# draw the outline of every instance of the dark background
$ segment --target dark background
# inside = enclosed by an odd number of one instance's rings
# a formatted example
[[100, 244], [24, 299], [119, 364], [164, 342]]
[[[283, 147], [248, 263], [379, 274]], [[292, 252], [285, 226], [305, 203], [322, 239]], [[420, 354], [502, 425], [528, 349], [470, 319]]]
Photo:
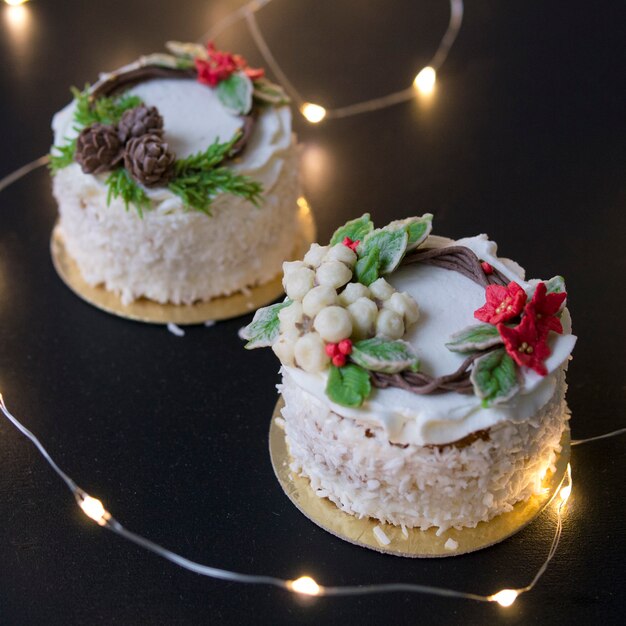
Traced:
[[[527, 584], [547, 553], [554, 523], [547, 514], [508, 541], [476, 554], [441, 560], [406, 560], [345, 544], [309, 522], [288, 501], [274, 478], [267, 449], [267, 431], [276, 396], [277, 361], [269, 349], [245, 353], [236, 332], [250, 317], [192, 329], [179, 339], [161, 327], [137, 324], [107, 315], [77, 299], [54, 274], [47, 248], [56, 213], [47, 173], [41, 169], [0, 194], [0, 388], [11, 410], [40, 436], [60, 465], [129, 528], [197, 561], [239, 571], [293, 578], [307, 572], [326, 585], [402, 581], [437, 585], [485, 594]], [[367, 210], [377, 223], [427, 211], [435, 213], [435, 233], [455, 237], [487, 232], [500, 243], [500, 251], [525, 265], [529, 276], [565, 275], [578, 343], [569, 376], [573, 437], [583, 438], [625, 426], [624, 323], [625, 226], [624, 19], [619, 2], [502, 2], [468, 0], [464, 24], [428, 106], [417, 100], [369, 115], [312, 126], [297, 118], [295, 128], [303, 145], [304, 188], [316, 214], [322, 241], [339, 224]], [[306, 602], [273, 588], [240, 586], [196, 576], [120, 540], [83, 517], [65, 488], [32, 447], [8, 422], [0, 419], [0, 624], [383, 623], [619, 623], [626, 609], [624, 437], [597, 442], [573, 450], [574, 489], [558, 554], [536, 589], [508, 609], [468, 601], [399, 594]], [[102, 2], [36, 0], [28, 4], [22, 26], [0, 5], [0, 176], [45, 153], [51, 144], [50, 117], [69, 100], [68, 88], [161, 47], [165, 39], [193, 40], [241, 1], [109, 0]], [[434, 52], [449, 19], [446, 0], [332, 0], [277, 0], [258, 15], [266, 36], [289, 76], [308, 99], [337, 107], [406, 87]], [[219, 44], [246, 54], [253, 65], [261, 61], [242, 23], [226, 33]]]

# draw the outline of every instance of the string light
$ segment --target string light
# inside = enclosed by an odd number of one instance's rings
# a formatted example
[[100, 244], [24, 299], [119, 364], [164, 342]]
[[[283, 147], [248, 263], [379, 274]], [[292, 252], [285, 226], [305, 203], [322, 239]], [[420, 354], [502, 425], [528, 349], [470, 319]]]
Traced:
[[[484, 602], [494, 602], [503, 607], [510, 607], [520, 595], [533, 589], [545, 571], [556, 552], [562, 532], [562, 511], [572, 492], [571, 464], [568, 464], [566, 474], [558, 489], [557, 522], [555, 532], [548, 555], [532, 580], [526, 587], [515, 589], [505, 588], [492, 595], [482, 595], [437, 587], [410, 583], [395, 583], [349, 586], [322, 586], [306, 574], [292, 581], [269, 576], [242, 574], [197, 563], [173, 552], [123, 527], [106, 509], [100, 500], [91, 496], [84, 491], [66, 474], [62, 471], [36, 436], [10, 413], [0, 392], [0, 412], [25, 436], [32, 442], [49, 465], [61, 478], [72, 492], [79, 506], [85, 515], [100, 525], [129, 541], [189, 571], [212, 578], [240, 583], [271, 585], [303, 596], [349, 596], [396, 592], [422, 593], [443, 597], [451, 597]], [[621, 429], [596, 438], [623, 434], [626, 429]]]
[[29, 0], [4, 0], [4, 2], [8, 5], [12, 7], [16, 7], [24, 4]]
[[436, 81], [436, 72], [443, 64], [459, 32], [463, 18], [464, 7], [463, 0], [449, 0], [450, 8], [450, 19], [445, 33], [435, 53], [427, 66], [418, 73], [412, 86], [393, 93], [336, 109], [330, 109], [307, 101], [299, 92], [278, 63], [262, 33], [254, 14], [269, 4], [272, 0], [254, 0], [228, 15], [202, 37], [199, 41], [213, 41], [227, 28], [244, 19], [249, 32], [265, 62], [281, 85], [290, 96], [307, 122], [315, 124], [327, 119], [336, 119], [379, 110], [414, 99], [416, 90], [420, 95], [425, 96], [432, 94]]
[[300, 106], [300, 111], [307, 121], [313, 124], [321, 122], [326, 116], [327, 112], [325, 108], [319, 105], [311, 103], [306, 102]]
[[414, 79], [414, 85], [419, 92], [423, 95], [430, 95], [434, 90], [436, 79], [436, 72], [434, 68], [427, 66], [422, 69]]

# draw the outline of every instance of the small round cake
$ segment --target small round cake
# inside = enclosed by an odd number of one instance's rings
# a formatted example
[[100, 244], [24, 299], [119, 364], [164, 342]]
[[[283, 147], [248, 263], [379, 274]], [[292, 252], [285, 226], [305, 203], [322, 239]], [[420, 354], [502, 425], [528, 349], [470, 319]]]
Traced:
[[437, 528], [437, 533], [476, 526], [512, 509], [515, 504], [541, 492], [543, 479], [555, 464], [569, 416], [565, 398], [565, 371], [574, 343], [563, 278], [527, 281], [519, 264], [497, 256], [497, 246], [485, 234], [456, 241], [430, 235], [432, 215], [410, 218], [375, 229], [367, 214], [337, 230], [328, 246], [313, 245], [302, 261], [284, 264], [285, 301], [260, 310], [244, 332], [248, 348], [271, 346], [282, 363], [283, 426], [294, 472], [309, 479], [311, 489], [349, 514], [409, 528]]
[[143, 297], [160, 303], [189, 304], [231, 294], [271, 280], [280, 274], [281, 263], [293, 254], [298, 231], [298, 151], [291, 128], [291, 113], [284, 93], [240, 56], [190, 44], [168, 42], [169, 53], [146, 56], [132, 64], [102, 76], [96, 85], [81, 92], [74, 90], [74, 101], [53, 118], [54, 144], [51, 154], [53, 192], [59, 206], [58, 232], [70, 257], [76, 262], [84, 280], [119, 295], [124, 305]]

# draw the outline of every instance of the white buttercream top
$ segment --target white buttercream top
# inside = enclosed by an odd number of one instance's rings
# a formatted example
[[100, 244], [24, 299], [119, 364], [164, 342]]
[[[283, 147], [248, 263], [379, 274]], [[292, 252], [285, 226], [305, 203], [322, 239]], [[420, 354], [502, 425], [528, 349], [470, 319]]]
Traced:
[[[325, 393], [328, 373], [312, 374], [293, 367], [283, 367], [283, 372], [337, 414], [385, 427], [391, 442], [423, 445], [455, 442], [476, 431], [489, 428], [505, 420], [519, 421], [531, 418], [553, 396], [557, 373], [567, 360], [577, 339], [571, 332], [571, 321], [566, 308], [562, 319], [564, 335], [551, 334], [549, 341], [551, 354], [545, 363], [549, 374], [543, 377], [523, 367], [521, 391], [504, 403], [484, 408], [479, 397], [451, 392], [420, 396], [399, 388], [375, 389], [360, 408], [349, 408], [332, 403]], [[405, 338], [413, 347], [420, 358], [422, 370], [436, 376], [450, 373], [459, 367], [465, 356], [450, 351], [444, 346], [453, 333], [478, 322], [472, 314], [485, 303], [485, 290], [459, 273], [427, 265], [411, 265], [398, 270], [386, 278], [397, 290], [408, 292], [420, 305], [420, 319], [407, 333]], [[524, 270], [515, 262], [497, 257], [497, 245], [484, 235], [453, 241], [431, 236], [425, 245], [449, 245], [453, 243], [470, 248], [481, 258], [527, 290], [533, 283], [524, 281]]]
[[[207, 149], [218, 137], [221, 142], [229, 141], [242, 124], [242, 120], [238, 115], [228, 112], [218, 100], [215, 90], [191, 79], [154, 79], [139, 84], [129, 89], [129, 93], [139, 96], [146, 105], [157, 107], [164, 120], [164, 139], [179, 159]], [[267, 106], [261, 111], [243, 155], [231, 163], [232, 169], [261, 183], [265, 193], [269, 192], [276, 182], [283, 163], [282, 157], [293, 143], [291, 128], [291, 112], [288, 106], [277, 107]], [[61, 145], [78, 134], [74, 128], [73, 117], [75, 105], [73, 101], [53, 117], [54, 145]], [[165, 204], [165, 209], [174, 210], [183, 208], [181, 200], [164, 187], [145, 190], [154, 202]], [[105, 174], [97, 177], [104, 188]], [[76, 163], [68, 167], [80, 168]]]

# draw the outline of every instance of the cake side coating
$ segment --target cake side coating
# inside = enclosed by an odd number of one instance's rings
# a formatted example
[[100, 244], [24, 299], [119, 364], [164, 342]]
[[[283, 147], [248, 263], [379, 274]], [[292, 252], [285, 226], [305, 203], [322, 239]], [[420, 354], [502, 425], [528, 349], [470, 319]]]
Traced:
[[562, 434], [569, 418], [565, 397], [566, 386], [564, 372], [560, 371], [553, 397], [531, 418], [518, 423], [508, 421], [497, 425], [468, 445], [423, 446], [412, 444], [392, 444], [383, 428], [356, 420], [341, 417], [293, 382], [287, 374], [279, 388], [286, 403], [282, 411], [287, 442], [292, 460], [291, 470], [310, 480], [311, 487], [319, 497], [327, 497], [345, 512], [360, 517], [371, 517], [387, 523], [423, 529], [437, 526], [439, 535], [449, 528], [475, 527], [479, 523], [511, 510], [514, 504], [540, 492], [542, 480], [548, 470], [553, 469]]

